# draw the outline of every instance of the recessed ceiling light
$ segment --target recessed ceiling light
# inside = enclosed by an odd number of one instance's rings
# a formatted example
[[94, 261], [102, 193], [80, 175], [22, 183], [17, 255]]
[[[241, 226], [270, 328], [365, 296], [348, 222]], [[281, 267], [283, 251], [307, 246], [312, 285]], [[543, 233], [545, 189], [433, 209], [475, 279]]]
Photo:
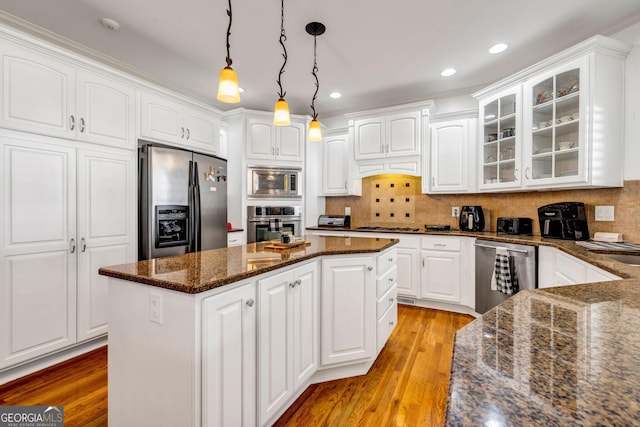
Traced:
[[446, 77], [452, 76], [452, 75], [456, 74], [456, 70], [452, 68], [447, 68], [441, 72], [441, 76]]
[[341, 97], [342, 96], [341, 93], [337, 92], [331, 92], [329, 96], [334, 99], [337, 99]]
[[241, 87], [238, 88], [238, 89], [240, 93], [246, 92], [245, 91], [245, 89]]
[[497, 43], [499, 44], [496, 44], [489, 49], [489, 53], [494, 54], [500, 53], [506, 50], [508, 46], [506, 44], [502, 43]]

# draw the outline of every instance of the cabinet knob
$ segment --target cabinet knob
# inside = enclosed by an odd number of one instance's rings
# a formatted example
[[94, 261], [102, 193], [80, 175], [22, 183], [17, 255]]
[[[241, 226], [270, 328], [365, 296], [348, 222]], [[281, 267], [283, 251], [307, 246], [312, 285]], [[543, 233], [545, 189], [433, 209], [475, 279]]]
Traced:
[[71, 254], [75, 253], [76, 246], [74, 238], [71, 238], [70, 243], [70, 252]]
[[389, 300], [390, 303], [393, 303], [394, 302], [394, 298], [392, 297], [390, 297]]
[[296, 283], [294, 282], [290, 282], [289, 285], [292, 289], [293, 288], [296, 286]]
[[392, 278], [390, 278], [388, 279], [390, 283], [393, 283], [394, 281], [394, 279]]
[[389, 326], [393, 326], [394, 325], [394, 321], [390, 321], [389, 324]]
[[250, 299], [246, 301], [246, 305], [250, 307], [252, 307], [254, 304], [254, 300], [252, 299]]
[[70, 115], [69, 120], [69, 126], [70, 130], [74, 130], [75, 128], [75, 119], [74, 115]]
[[372, 266], [368, 266], [367, 269], [368, 271], [372, 271], [373, 269], [373, 267]]
[[301, 283], [301, 279], [297, 279], [294, 283], [299, 286], [300, 286], [302, 282]]

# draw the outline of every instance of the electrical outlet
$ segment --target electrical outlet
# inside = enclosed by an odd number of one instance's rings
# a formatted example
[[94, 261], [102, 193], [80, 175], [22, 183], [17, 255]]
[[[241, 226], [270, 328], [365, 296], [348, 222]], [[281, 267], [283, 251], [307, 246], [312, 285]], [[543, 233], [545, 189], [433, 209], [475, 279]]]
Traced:
[[155, 293], [149, 293], [149, 316], [151, 321], [159, 324], [163, 324], [163, 306], [162, 295]]
[[598, 221], [614, 221], [614, 206], [596, 206], [595, 209], [595, 220]]
[[452, 217], [457, 217], [455, 218], [459, 217], [459, 207], [452, 207]]
[[351, 208], [349, 207], [345, 207], [345, 215], [351, 215]]

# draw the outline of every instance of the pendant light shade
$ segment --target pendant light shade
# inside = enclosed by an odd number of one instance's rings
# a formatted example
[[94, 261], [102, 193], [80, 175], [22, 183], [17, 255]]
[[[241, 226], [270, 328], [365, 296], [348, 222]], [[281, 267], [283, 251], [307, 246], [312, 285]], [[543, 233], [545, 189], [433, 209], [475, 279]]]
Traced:
[[281, 126], [287, 126], [291, 123], [290, 119], [290, 115], [289, 111], [288, 104], [284, 98], [280, 98], [275, 104], [274, 113], [274, 125]]
[[231, 68], [232, 61], [230, 57], [230, 40], [229, 42], [231, 31], [232, 17], [231, 0], [228, 0], [228, 7], [227, 14], [229, 18], [229, 21], [226, 38], [226, 45], [227, 53], [226, 62], [227, 66], [221, 70], [218, 88], [217, 99], [226, 103], [236, 103], [240, 102], [240, 96], [237, 73]]
[[281, 77], [284, 72], [287, 61], [287, 53], [285, 45], [286, 37], [284, 25], [284, 0], [281, 0], [281, 31], [279, 39], [279, 42], [283, 50], [283, 63], [279, 73], [277, 83], [279, 87], [279, 93], [278, 91], [279, 100], [275, 103], [274, 116], [274, 125], [281, 126], [286, 126], [290, 125], [290, 117], [288, 104], [285, 100], [286, 91], [283, 90], [281, 81]]
[[237, 74], [231, 67], [226, 67], [221, 70], [220, 75], [217, 97], [218, 100], [227, 103], [236, 103], [240, 102], [240, 95]]
[[322, 136], [320, 124], [317, 120], [318, 119], [312, 119], [310, 123], [309, 122], [308, 136], [308, 140], [314, 142], [322, 141]]
[[308, 141], [322, 141], [322, 136], [320, 124], [317, 119], [317, 113], [315, 107], [315, 100], [316, 100], [319, 88], [318, 69], [316, 55], [317, 48], [316, 37], [323, 34], [327, 28], [322, 23], [316, 22], [312, 22], [307, 24], [305, 28], [307, 33], [314, 37], [314, 61], [312, 70], [312, 74], [315, 79], [315, 84], [316, 88], [313, 96], [311, 105], [312, 113], [312, 119], [309, 124], [308, 135]]

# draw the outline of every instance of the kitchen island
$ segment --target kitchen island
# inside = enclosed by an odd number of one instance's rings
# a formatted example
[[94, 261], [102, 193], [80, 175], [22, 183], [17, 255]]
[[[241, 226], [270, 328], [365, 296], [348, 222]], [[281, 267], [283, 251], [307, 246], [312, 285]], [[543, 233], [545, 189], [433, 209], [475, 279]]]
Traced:
[[309, 245], [285, 249], [269, 248], [265, 242], [158, 259], [99, 269], [101, 274], [109, 277], [109, 420], [111, 425], [197, 426], [239, 425], [244, 426], [269, 425], [312, 383], [364, 374], [371, 367], [397, 322], [395, 239], [302, 236]]

